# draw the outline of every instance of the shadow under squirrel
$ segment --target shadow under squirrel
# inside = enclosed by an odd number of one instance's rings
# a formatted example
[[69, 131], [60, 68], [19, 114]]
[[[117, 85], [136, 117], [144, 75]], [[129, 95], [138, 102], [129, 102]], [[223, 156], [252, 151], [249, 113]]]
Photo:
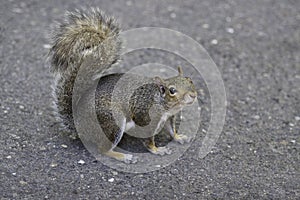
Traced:
[[[101, 137], [106, 137], [112, 142], [104, 145], [99, 142], [98, 146], [99, 152], [106, 155], [127, 163], [131, 163], [136, 162], [136, 158], [129, 154], [113, 151], [121, 139], [124, 132], [134, 128], [147, 126], [151, 122], [156, 123], [156, 128], [150, 132], [144, 143], [148, 150], [152, 153], [162, 155], [172, 153], [165, 147], [156, 147], [154, 140], [154, 136], [164, 128], [168, 131], [175, 141], [180, 143], [189, 142], [190, 138], [184, 135], [178, 134], [175, 129], [175, 116], [183, 107], [193, 104], [197, 97], [197, 93], [192, 80], [188, 77], [184, 77], [181, 67], [178, 67], [178, 75], [167, 79], [163, 79], [159, 77], [149, 78], [147, 84], [142, 85], [136, 89], [129, 99], [129, 102], [122, 102], [122, 97], [117, 101], [112, 98], [114, 87], [125, 74], [112, 74], [101, 77], [97, 84], [95, 95], [95, 108], [98, 121], [104, 133]], [[120, 30], [118, 25], [113, 18], [105, 16], [99, 9], [92, 9], [88, 11], [77, 10], [73, 12], [68, 12], [64, 21], [58, 25], [53, 34], [53, 42], [50, 51], [51, 69], [56, 77], [56, 83], [54, 87], [54, 94], [56, 102], [57, 112], [65, 127], [74, 132], [76, 131], [73, 119], [72, 106], [72, 93], [76, 77], [80, 67], [84, 67], [81, 63], [91, 55], [99, 62], [90, 73], [95, 75], [100, 74], [119, 60], [119, 53], [121, 46], [121, 42], [118, 36]], [[89, 139], [97, 141], [98, 136], [91, 135]], [[114, 118], [113, 113], [117, 113], [121, 117], [117, 119]], [[136, 78], [132, 78], [131, 82], [134, 82]]]

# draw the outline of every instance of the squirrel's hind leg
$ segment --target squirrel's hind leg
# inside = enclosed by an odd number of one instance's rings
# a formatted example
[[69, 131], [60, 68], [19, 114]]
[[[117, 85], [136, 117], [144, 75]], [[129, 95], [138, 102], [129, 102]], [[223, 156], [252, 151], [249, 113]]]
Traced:
[[121, 111], [116, 110], [116, 114], [114, 116], [113, 113], [109, 110], [104, 110], [104, 109], [100, 111], [98, 116], [99, 122], [104, 133], [103, 137], [106, 137], [106, 141], [109, 141], [109, 144], [103, 145], [107, 147], [103, 148], [99, 146], [101, 152], [105, 155], [120, 161], [122, 161], [126, 163], [133, 163], [137, 162], [137, 158], [130, 154], [126, 154], [119, 152], [113, 150], [117, 146], [121, 139], [125, 130], [126, 126], [126, 119], [123, 115]]
[[153, 136], [150, 138], [146, 139], [146, 142], [145, 140], [144, 144], [149, 151], [154, 154], [160, 155], [171, 154], [172, 151], [169, 148], [165, 147], [157, 147], [154, 140], [154, 136]]

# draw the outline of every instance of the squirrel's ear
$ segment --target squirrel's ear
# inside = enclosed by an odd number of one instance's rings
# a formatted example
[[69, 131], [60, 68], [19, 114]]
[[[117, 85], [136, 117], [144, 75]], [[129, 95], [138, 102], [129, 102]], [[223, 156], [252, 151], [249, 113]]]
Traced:
[[166, 85], [164, 80], [157, 76], [154, 78], [156, 84], [158, 85], [162, 94], [166, 93], [165, 92], [165, 85]]
[[163, 79], [157, 76], [154, 78], [156, 84], [161, 85], [165, 85], [165, 83]]
[[178, 70], [179, 76], [183, 76], [183, 71], [181, 66], [178, 66]]

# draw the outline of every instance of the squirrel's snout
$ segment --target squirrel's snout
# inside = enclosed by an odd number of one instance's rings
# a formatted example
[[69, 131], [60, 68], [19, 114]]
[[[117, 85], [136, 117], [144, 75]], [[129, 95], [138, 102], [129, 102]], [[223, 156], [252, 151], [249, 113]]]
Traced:
[[194, 99], [197, 97], [197, 93], [196, 92], [194, 93], [190, 93], [189, 96]]
[[197, 93], [195, 92], [190, 92], [186, 94], [185, 93], [184, 100], [186, 104], [193, 104], [197, 97]]

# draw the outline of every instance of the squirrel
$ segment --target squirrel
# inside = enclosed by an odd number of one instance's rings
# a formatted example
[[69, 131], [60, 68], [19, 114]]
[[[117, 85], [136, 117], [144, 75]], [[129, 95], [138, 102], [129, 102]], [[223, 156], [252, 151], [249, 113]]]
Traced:
[[[114, 88], [118, 82], [125, 75], [120, 73], [106, 75], [100, 78], [95, 91], [90, 91], [95, 93], [95, 108], [98, 121], [105, 135], [101, 136], [97, 135], [88, 135], [88, 139], [95, 142], [100, 154], [103, 154], [126, 163], [132, 163], [136, 162], [136, 158], [132, 155], [114, 151], [114, 149], [120, 141], [124, 132], [137, 127], [143, 127], [147, 125], [151, 122], [154, 122], [156, 127], [147, 137], [144, 142], [147, 149], [154, 154], [162, 155], [171, 153], [169, 149], [165, 147], [158, 147], [155, 145], [154, 136], [164, 128], [168, 131], [174, 140], [180, 143], [189, 142], [190, 138], [186, 135], [178, 134], [175, 127], [176, 115], [183, 107], [193, 104], [197, 98], [197, 94], [195, 86], [190, 78], [183, 75], [182, 67], [178, 67], [178, 75], [170, 78], [165, 79], [158, 77], [149, 78], [147, 84], [142, 85], [136, 89], [126, 102], [122, 102], [122, 96], [118, 101], [112, 98]], [[57, 28], [53, 32], [53, 36], [52, 45], [49, 52], [49, 56], [51, 64], [51, 70], [56, 77], [56, 83], [53, 91], [57, 108], [56, 112], [66, 128], [76, 133], [72, 110], [72, 97], [75, 80], [80, 67], [85, 67], [81, 63], [91, 56], [100, 62], [91, 68], [90, 73], [95, 75], [100, 74], [119, 61], [120, 57], [121, 42], [119, 37], [120, 29], [118, 24], [114, 18], [106, 16], [99, 8], [87, 10], [76, 10], [72, 12], [67, 12], [64, 22], [58, 23]], [[97, 141], [99, 137], [106, 137], [112, 142], [104, 145]], [[135, 82], [140, 76], [130, 77], [126, 80], [130, 83]], [[114, 118], [113, 112], [119, 115], [120, 119], [117, 124]]]

